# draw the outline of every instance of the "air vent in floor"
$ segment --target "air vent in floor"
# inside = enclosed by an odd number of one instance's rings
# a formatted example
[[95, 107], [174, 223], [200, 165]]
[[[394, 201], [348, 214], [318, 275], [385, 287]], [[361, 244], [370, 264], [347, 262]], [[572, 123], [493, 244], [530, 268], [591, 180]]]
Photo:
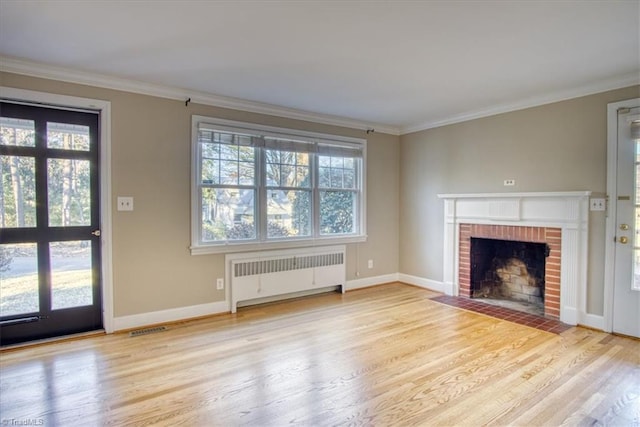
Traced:
[[156, 327], [141, 329], [129, 332], [129, 336], [132, 337], [151, 334], [165, 331], [167, 328], [163, 326], [158, 326], [160, 327]]

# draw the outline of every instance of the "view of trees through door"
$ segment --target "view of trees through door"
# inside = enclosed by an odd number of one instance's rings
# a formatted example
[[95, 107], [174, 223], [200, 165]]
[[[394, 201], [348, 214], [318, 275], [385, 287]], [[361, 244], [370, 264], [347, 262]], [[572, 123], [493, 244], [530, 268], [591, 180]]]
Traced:
[[[89, 163], [70, 159], [52, 159], [47, 163], [49, 216], [49, 226], [65, 226], [86, 225], [90, 216], [90, 172]], [[0, 198], [4, 201], [0, 206], [0, 226], [16, 228], [34, 227], [36, 223], [34, 168], [33, 158], [17, 156], [3, 156], [0, 162], [0, 174], [2, 181], [0, 188]], [[30, 285], [35, 279], [21, 274], [24, 269], [21, 265], [37, 257], [35, 245], [19, 245], [13, 246], [1, 245], [0, 250], [0, 272], [5, 273], [2, 286], [3, 300], [3, 314], [26, 312], [31, 301], [37, 300], [37, 289]], [[57, 242], [53, 247], [58, 257], [67, 261], [68, 270], [59, 274], [59, 297], [65, 300], [60, 302], [60, 306], [74, 306], [90, 300], [90, 289], [82, 284], [90, 282], [90, 246], [85, 242], [79, 245]], [[49, 146], [67, 150], [89, 147], [88, 127], [56, 125], [49, 133]], [[35, 146], [34, 131], [16, 121], [4, 119], [0, 128], [0, 145]]]
[[100, 260], [99, 230], [97, 113], [75, 112], [3, 103], [0, 121], [0, 318], [3, 344], [6, 336], [12, 341], [51, 336], [99, 327], [101, 308], [99, 268]]

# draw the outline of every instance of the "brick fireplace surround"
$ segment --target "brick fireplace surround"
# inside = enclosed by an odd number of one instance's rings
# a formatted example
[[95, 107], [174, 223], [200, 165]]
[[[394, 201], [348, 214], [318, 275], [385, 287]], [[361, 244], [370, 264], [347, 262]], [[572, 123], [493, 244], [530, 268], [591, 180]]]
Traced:
[[544, 315], [556, 319], [560, 317], [561, 246], [561, 236], [562, 232], [561, 228], [547, 227], [513, 226], [478, 224], [467, 224], [461, 223], [459, 227], [459, 296], [470, 298], [471, 294], [471, 285], [470, 281], [471, 273], [470, 257], [471, 245], [471, 238], [482, 238], [539, 243], [546, 243], [550, 249], [550, 253], [545, 262]]
[[550, 256], [545, 259], [545, 316], [556, 318], [568, 325], [589, 324], [591, 319], [586, 310], [589, 211], [590, 191], [519, 193], [439, 194], [444, 203], [443, 272], [442, 289], [446, 295], [470, 297], [470, 249], [472, 237], [520, 241], [547, 244], [550, 248]]

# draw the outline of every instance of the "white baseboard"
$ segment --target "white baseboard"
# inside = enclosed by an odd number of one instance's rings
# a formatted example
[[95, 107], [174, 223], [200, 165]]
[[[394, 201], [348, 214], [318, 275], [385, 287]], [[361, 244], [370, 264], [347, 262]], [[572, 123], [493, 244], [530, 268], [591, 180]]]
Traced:
[[[117, 317], [113, 318], [113, 331], [118, 331], [143, 327], [156, 324], [179, 321], [197, 317], [230, 312], [229, 302], [225, 301], [216, 302], [139, 314]], [[346, 281], [346, 291], [395, 282], [401, 282], [434, 291], [444, 293], [447, 286], [442, 282], [401, 273], [390, 274]], [[579, 324], [588, 327], [599, 330], [605, 330], [604, 317], [587, 313], [581, 316]]]
[[433, 280], [405, 274], [401, 273], [400, 272], [398, 280], [402, 282], [434, 291], [438, 292], [445, 293], [445, 287], [443, 282]]
[[398, 280], [398, 273], [384, 275], [371, 277], [352, 280], [347, 281], [346, 286], [347, 291], [378, 285], [386, 283], [397, 282]]
[[604, 317], [602, 316], [585, 313], [582, 317], [581, 320], [578, 324], [591, 328], [603, 331], [605, 330], [605, 324]]
[[573, 307], [566, 307], [560, 311], [560, 321], [566, 324], [574, 326], [578, 324], [579, 315], [579, 311]]
[[[229, 302], [225, 301], [211, 303], [152, 312], [133, 315], [117, 317], [113, 318], [113, 332], [118, 331], [142, 327], [157, 324], [184, 320], [197, 317], [230, 312]], [[385, 275], [354, 280], [346, 282], [346, 290], [350, 290], [398, 281], [398, 274], [389, 274]]]
[[204, 316], [228, 312], [230, 312], [228, 301], [217, 302], [197, 305], [132, 315], [117, 317], [113, 318], [113, 330], [116, 331], [137, 328], [162, 323], [178, 321]]

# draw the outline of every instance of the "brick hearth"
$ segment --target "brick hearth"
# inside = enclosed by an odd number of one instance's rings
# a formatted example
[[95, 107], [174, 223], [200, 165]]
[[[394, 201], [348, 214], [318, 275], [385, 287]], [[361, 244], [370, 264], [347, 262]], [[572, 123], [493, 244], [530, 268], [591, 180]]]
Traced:
[[545, 316], [560, 318], [560, 291], [561, 269], [561, 239], [562, 233], [561, 228], [514, 226], [475, 224], [459, 224], [459, 296], [470, 298], [471, 291], [471, 269], [470, 260], [471, 238], [485, 238], [540, 243], [546, 243], [550, 249], [550, 254], [545, 263], [545, 295], [544, 308]]

